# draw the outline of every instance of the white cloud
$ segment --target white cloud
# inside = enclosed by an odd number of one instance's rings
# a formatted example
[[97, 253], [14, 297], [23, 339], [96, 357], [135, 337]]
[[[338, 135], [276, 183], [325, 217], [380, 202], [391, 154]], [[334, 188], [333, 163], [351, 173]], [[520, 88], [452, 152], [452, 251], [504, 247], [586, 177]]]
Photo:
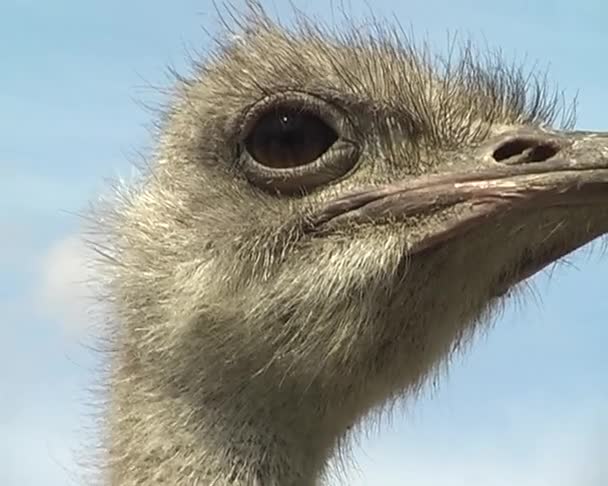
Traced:
[[40, 266], [39, 281], [33, 296], [37, 310], [46, 317], [59, 321], [69, 333], [91, 329], [93, 318], [91, 311], [95, 306], [94, 275], [91, 265], [93, 254], [79, 235], [73, 235], [59, 241], [52, 245], [42, 260]]

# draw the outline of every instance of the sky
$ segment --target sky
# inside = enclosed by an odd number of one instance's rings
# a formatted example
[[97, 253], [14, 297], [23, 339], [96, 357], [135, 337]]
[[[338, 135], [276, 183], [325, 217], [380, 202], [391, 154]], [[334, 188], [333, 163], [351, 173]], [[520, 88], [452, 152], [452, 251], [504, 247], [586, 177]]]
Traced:
[[[4, 486], [59, 486], [80, 484], [75, 456], [94, 435], [89, 389], [98, 377], [99, 355], [90, 350], [92, 296], [84, 283], [90, 278], [80, 232], [87, 203], [108, 189], [108, 179], [131, 174], [131, 163], [154, 147], [148, 128], [154, 116], [142, 106], [163, 101], [151, 85], [167, 86], [166, 66], [186, 70], [189, 50], [205, 51], [210, 44], [207, 33], [217, 30], [216, 12], [210, 1], [107, 0], [103, 2], [24, 0], [1, 0], [0, 11], [0, 316], [0, 484]], [[512, 304], [490, 331], [477, 339], [471, 350], [454, 361], [449, 374], [436, 386], [359, 441], [346, 484], [431, 486], [483, 484], [487, 486], [605, 486], [608, 482], [608, 304], [608, 255], [585, 248], [551, 272], [533, 278], [535, 294]], [[606, 61], [608, 4], [604, 1], [526, 0], [425, 0], [352, 2], [346, 7], [359, 18], [368, 11], [394, 18], [438, 46], [444, 46], [448, 31], [458, 31], [493, 47], [501, 47], [508, 58], [527, 59], [549, 68], [550, 77], [570, 96], [578, 95], [578, 129], [608, 130], [608, 65]], [[302, 10], [329, 20], [329, 3], [320, 0], [292, 1]], [[288, 3], [276, 0], [267, 7], [283, 19], [290, 16]]]

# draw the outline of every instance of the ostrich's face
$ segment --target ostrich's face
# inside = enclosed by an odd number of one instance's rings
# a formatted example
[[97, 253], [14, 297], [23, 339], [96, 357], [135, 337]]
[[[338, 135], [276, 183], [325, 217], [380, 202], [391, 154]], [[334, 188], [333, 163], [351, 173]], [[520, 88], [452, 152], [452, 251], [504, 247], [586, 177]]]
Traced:
[[209, 401], [209, 377], [244, 389], [253, 383], [282, 388], [288, 396], [331, 397], [318, 403], [365, 403], [364, 409], [416, 384], [462, 341], [512, 287], [562, 256], [608, 231], [608, 137], [543, 129], [559, 111], [540, 86], [527, 86], [522, 76], [499, 62], [478, 63], [472, 51], [443, 71], [433, 68], [429, 55], [384, 33], [375, 40], [358, 34], [332, 37], [309, 26], [294, 36], [259, 18], [258, 22], [180, 84], [178, 100], [168, 114], [157, 164], [118, 218], [120, 259], [116, 280], [119, 310], [132, 322], [142, 322], [130, 331], [144, 359], [190, 391], [206, 389], [199, 399]]

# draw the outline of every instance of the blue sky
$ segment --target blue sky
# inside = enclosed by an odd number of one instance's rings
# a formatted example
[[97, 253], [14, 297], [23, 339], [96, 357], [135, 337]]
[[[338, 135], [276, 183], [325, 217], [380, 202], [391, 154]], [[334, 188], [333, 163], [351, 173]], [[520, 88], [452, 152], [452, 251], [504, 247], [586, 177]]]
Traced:
[[[185, 68], [186, 48], [204, 49], [209, 42], [201, 27], [214, 31], [214, 10], [209, 1], [108, 0], [101, 2], [22, 0], [3, 0], [0, 9], [0, 307], [3, 323], [0, 327], [0, 484], [7, 486], [60, 486], [78, 483], [72, 451], [80, 449], [92, 426], [87, 388], [94, 384], [97, 358], [88, 348], [88, 293], [80, 283], [88, 278], [82, 247], [78, 240], [80, 221], [74, 214], [106, 187], [104, 178], [130, 174], [129, 162], [153, 145], [145, 126], [153, 119], [138, 103], [158, 102], [158, 95], [144, 86], [151, 84], [166, 85], [165, 66]], [[535, 277], [536, 296], [510, 306], [503, 319], [463, 357], [456, 360], [449, 375], [437, 387], [355, 447], [358, 469], [350, 473], [349, 485], [399, 485], [409, 480], [418, 486], [461, 485], [599, 486], [608, 484], [608, 299], [608, 257], [584, 249], [551, 274]], [[602, 0], [571, 2], [560, 0], [374, 1], [373, 13], [391, 15], [441, 47], [445, 45], [446, 29], [459, 31], [504, 50], [507, 56], [538, 60], [569, 95], [579, 93], [578, 128], [608, 130], [607, 3]], [[293, 2], [307, 12], [326, 15], [329, 3], [316, 0]], [[275, 0], [269, 10], [288, 15], [288, 2]], [[352, 12], [363, 15], [370, 5], [352, 0]]]

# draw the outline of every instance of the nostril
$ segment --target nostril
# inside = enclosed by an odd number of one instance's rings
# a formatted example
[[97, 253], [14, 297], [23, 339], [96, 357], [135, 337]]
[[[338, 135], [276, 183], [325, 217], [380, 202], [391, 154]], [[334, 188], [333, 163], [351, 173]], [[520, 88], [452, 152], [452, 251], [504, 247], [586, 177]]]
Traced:
[[560, 148], [558, 144], [554, 142], [534, 138], [518, 137], [509, 140], [503, 143], [493, 152], [493, 156], [496, 161], [509, 164], [520, 163], [541, 162], [551, 158], [559, 152]]

